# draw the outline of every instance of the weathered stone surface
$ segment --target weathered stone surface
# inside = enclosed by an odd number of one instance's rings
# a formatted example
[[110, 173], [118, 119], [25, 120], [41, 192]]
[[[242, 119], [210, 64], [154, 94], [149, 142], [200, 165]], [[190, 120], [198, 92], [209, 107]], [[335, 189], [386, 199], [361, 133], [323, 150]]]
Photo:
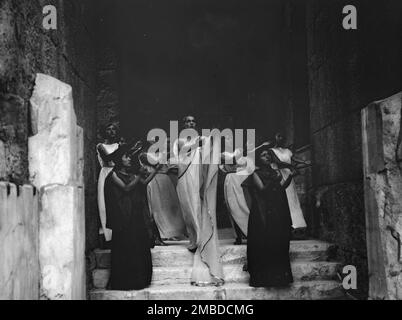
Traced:
[[365, 237], [364, 195], [363, 188], [360, 182], [351, 182], [347, 183], [341, 183], [328, 186], [324, 186], [316, 189], [312, 198], [312, 205], [314, 209], [314, 228], [316, 233], [320, 238], [336, 244], [337, 249], [335, 259], [346, 265], [352, 265], [356, 266], [359, 276], [357, 280], [359, 292], [367, 292], [368, 281], [367, 268], [367, 253]]
[[[184, 244], [182, 245], [170, 245], [166, 247], [155, 247], [152, 251], [153, 267], [167, 267], [192, 266], [193, 260], [193, 255], [186, 249]], [[303, 241], [292, 241], [290, 247], [290, 254], [291, 260], [316, 261], [325, 261], [328, 257], [328, 251], [332, 245], [326, 242], [313, 240], [305, 240]], [[225, 245], [221, 244], [220, 247], [222, 264], [244, 264], [246, 261], [246, 245]], [[106, 269], [110, 268], [111, 259], [110, 250], [95, 250], [96, 264], [96, 269]]]
[[[19, 132], [21, 139], [12, 141], [2, 137], [3, 121], [5, 119], [0, 110], [0, 140], [4, 142], [8, 171], [1, 175], [0, 179], [20, 184], [29, 183], [28, 152], [27, 137], [31, 135], [29, 121], [29, 102], [35, 85], [36, 73], [47, 74], [71, 85], [73, 89], [74, 107], [77, 118], [77, 124], [84, 129], [85, 167], [84, 171], [86, 190], [87, 239], [86, 244], [89, 250], [96, 248], [98, 244], [98, 229], [96, 194], [97, 164], [95, 146], [97, 142], [96, 131], [97, 58], [102, 57], [103, 53], [98, 52], [96, 35], [104, 35], [99, 29], [95, 15], [99, 0], [79, 0], [57, 1], [58, 15], [58, 30], [45, 31], [42, 25], [44, 5], [57, 2], [3, 0], [0, 3], [0, 94], [11, 95], [22, 99], [21, 110], [16, 105], [12, 106], [13, 113], [7, 113], [14, 116], [12, 124], [15, 132]], [[103, 44], [103, 37], [99, 44]], [[13, 147], [9, 148], [10, 143]]]
[[[323, 239], [339, 245], [343, 263], [356, 265], [358, 269], [358, 288], [363, 298], [367, 296], [367, 258], [365, 252], [365, 229], [364, 199], [361, 195], [363, 187], [361, 147], [361, 125], [360, 110], [372, 101], [380, 99], [400, 90], [402, 80], [400, 50], [383, 50], [391, 45], [400, 48], [401, 41], [400, 15], [401, 11], [400, 2], [389, 1], [381, 10], [381, 16], [373, 9], [373, 5], [368, 1], [355, 1], [358, 12], [358, 31], [346, 31], [342, 28], [341, 13], [346, 1], [340, 0], [327, 1], [313, 0], [306, 2], [307, 51], [309, 86], [310, 130], [314, 179], [311, 200], [311, 209], [316, 202], [316, 195], [325, 192], [324, 198], [336, 200], [337, 210], [330, 205], [335, 202], [324, 199], [319, 209], [313, 212], [320, 216], [311, 219], [314, 224], [324, 215], [326, 220], [321, 220], [314, 227], [314, 236], [320, 237], [325, 233], [328, 237]], [[327, 41], [330, 34], [331, 41]]]
[[84, 170], [85, 166], [84, 165], [85, 156], [84, 151], [84, 131], [82, 127], [77, 126], [77, 156], [77, 167], [75, 180], [79, 186], [84, 186], [85, 181]]
[[383, 100], [375, 102], [362, 110], [362, 126], [365, 187], [365, 198], [367, 229], [367, 241], [369, 261], [370, 281], [370, 299], [402, 299], [402, 257], [400, 252], [402, 229], [402, 174], [397, 157], [401, 128], [402, 96], [402, 92]]
[[238, 285], [229, 285], [226, 290], [226, 300], [241, 300], [248, 296], [250, 300], [317, 300], [336, 299], [344, 296], [344, 292], [340, 283], [333, 281], [309, 281], [307, 282], [296, 282], [289, 288], [285, 288], [277, 289], [273, 288], [269, 289], [261, 288], [254, 288]]
[[[295, 280], [311, 281], [312, 280], [331, 280], [336, 279], [339, 268], [339, 264], [334, 262], [307, 262], [300, 261], [292, 263], [292, 272]], [[187, 284], [191, 282], [191, 278], [192, 266], [186, 266], [184, 267], [154, 267], [153, 269], [152, 286], [168, 286], [172, 284], [181, 285]], [[249, 275], [248, 272], [243, 271], [243, 264], [229, 264], [224, 266], [224, 278], [226, 283], [248, 283], [249, 279]], [[94, 287], [99, 289], [106, 288], [110, 275], [110, 271], [107, 269], [97, 269], [92, 272]]]
[[4, 143], [0, 139], [0, 177], [6, 177], [7, 173], [6, 158], [6, 152]]
[[85, 299], [86, 295], [85, 282], [85, 224], [84, 201], [84, 193], [82, 188], [74, 186], [68, 186], [52, 185], [42, 189], [41, 196], [40, 229], [40, 256], [41, 288], [40, 286], [41, 299], [54, 299], [58, 300], [79, 299]]
[[39, 297], [39, 238], [38, 233], [39, 229], [38, 200], [38, 196], [34, 191], [34, 187], [25, 185], [20, 187], [13, 184], [9, 184], [0, 182], [0, 275], [0, 300], [37, 300]]
[[338, 299], [344, 297], [344, 292], [339, 282], [333, 281], [310, 281], [308, 282], [296, 282], [288, 288], [278, 289], [252, 288], [244, 284], [229, 284], [219, 288], [211, 287], [177, 286], [162, 288], [150, 288], [138, 291], [119, 291], [93, 290], [90, 294], [91, 300], [307, 300]]
[[0, 93], [0, 180], [13, 182], [21, 185], [28, 182], [28, 172], [27, 168], [28, 162], [28, 153], [27, 142], [29, 130], [28, 129], [28, 107], [24, 100], [19, 96], [8, 94], [4, 95]]
[[76, 183], [83, 178], [78, 178], [79, 174], [82, 174], [82, 162], [77, 161], [80, 154], [82, 158], [82, 142], [77, 139], [82, 138], [82, 134], [77, 126], [77, 121], [73, 105], [72, 87], [52, 77], [38, 73], [36, 80], [36, 84], [31, 101], [32, 126], [33, 131], [37, 134], [29, 139], [29, 162], [30, 178], [33, 184], [39, 189], [44, 186], [52, 184], [57, 184], [66, 185], [70, 183]]

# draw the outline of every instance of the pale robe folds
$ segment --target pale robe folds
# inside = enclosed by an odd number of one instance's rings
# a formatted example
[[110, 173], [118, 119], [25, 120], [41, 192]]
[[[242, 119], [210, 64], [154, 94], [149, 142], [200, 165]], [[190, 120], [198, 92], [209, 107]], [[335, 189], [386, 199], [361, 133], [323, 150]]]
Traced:
[[254, 163], [251, 158], [242, 157], [238, 161], [238, 167], [236, 172], [227, 174], [224, 185], [224, 191], [225, 201], [231, 215], [236, 224], [237, 224], [245, 236], [247, 237], [248, 225], [249, 216], [250, 212], [244, 193], [243, 189], [242, 184], [247, 178], [250, 175], [254, 172], [255, 168]]
[[[99, 163], [101, 168], [98, 179], [98, 189], [97, 187], [98, 194], [97, 198], [99, 215], [101, 223], [101, 228], [99, 231], [100, 234], [104, 234], [106, 241], [112, 241], [112, 230], [105, 227], [107, 222], [106, 213], [105, 202], [104, 189], [105, 181], [107, 177], [113, 169], [114, 165], [113, 161], [109, 162], [105, 162], [102, 158], [97, 147], [97, 155]], [[112, 153], [118, 149], [119, 145], [118, 143], [108, 145], [106, 144], [101, 144], [108, 155], [112, 154]]]
[[198, 222], [198, 217], [201, 211], [200, 182], [200, 148], [197, 148], [190, 153], [186, 159], [178, 159], [178, 180], [176, 189], [184, 220], [190, 241], [189, 249], [197, 248], [197, 230], [199, 229]]
[[[299, 199], [297, 193], [296, 186], [292, 178], [292, 181], [286, 190], [287, 197], [292, 221], [292, 227], [295, 229], [301, 228], [305, 228], [307, 225], [304, 218]], [[280, 161], [285, 162], [283, 163], [291, 164], [292, 160], [293, 153], [289, 149], [281, 148], [272, 148], [272, 150]], [[291, 173], [290, 169], [285, 168], [280, 170], [284, 180], [286, 180]]]
[[[193, 236], [196, 240], [196, 245], [197, 249], [195, 255], [191, 279], [191, 283], [197, 285], [214, 285], [223, 283], [223, 270], [218, 249], [218, 231], [216, 221], [216, 207], [217, 187], [218, 163], [220, 155], [220, 142], [213, 144], [211, 137], [206, 137], [203, 148], [196, 148], [186, 160], [179, 159], [179, 177], [177, 189], [184, 216], [186, 217], [186, 224], [191, 222], [190, 230], [194, 232]], [[205, 164], [209, 157], [211, 164]]]
[[167, 172], [167, 165], [166, 168], [159, 171], [148, 185], [147, 188], [148, 203], [151, 215], [156, 223], [162, 239], [167, 239], [175, 237], [181, 238], [186, 235], [186, 229], [177, 193], [173, 183]]

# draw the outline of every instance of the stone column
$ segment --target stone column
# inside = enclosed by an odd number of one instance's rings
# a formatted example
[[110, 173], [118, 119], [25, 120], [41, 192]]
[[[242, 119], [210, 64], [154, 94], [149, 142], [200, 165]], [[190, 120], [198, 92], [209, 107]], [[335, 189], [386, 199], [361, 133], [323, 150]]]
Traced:
[[77, 126], [76, 116], [74, 110], [71, 86], [44, 74], [38, 74], [31, 102], [32, 128], [35, 135], [29, 139], [29, 170], [31, 183], [41, 192], [39, 239], [39, 254], [41, 278], [40, 285], [40, 291], [41, 299], [85, 299], [86, 295], [85, 276], [85, 220], [83, 170], [83, 129]]
[[362, 110], [362, 126], [365, 198], [367, 244], [368, 258], [368, 264], [370, 277], [369, 282], [369, 298], [374, 299], [402, 299], [402, 255], [401, 251], [402, 229], [402, 170], [398, 156], [400, 144], [402, 92], [384, 100], [375, 102]]

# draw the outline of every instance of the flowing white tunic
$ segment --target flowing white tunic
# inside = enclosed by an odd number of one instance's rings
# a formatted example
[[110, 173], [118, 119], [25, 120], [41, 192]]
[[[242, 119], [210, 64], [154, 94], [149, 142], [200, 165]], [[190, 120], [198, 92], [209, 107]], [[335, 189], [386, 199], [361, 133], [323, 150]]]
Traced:
[[[110, 172], [113, 170], [114, 164], [113, 162], [105, 162], [102, 158], [97, 147], [97, 154], [99, 163], [101, 167], [98, 180], [98, 207], [99, 215], [101, 223], [101, 228], [99, 231], [100, 234], [104, 234], [106, 241], [110, 241], [112, 238], [112, 230], [107, 228], [106, 227], [106, 213], [104, 191], [104, 187], [105, 181]], [[111, 154], [118, 149], [119, 145], [118, 143], [108, 145], [106, 144], [101, 144], [105, 151], [107, 155]]]
[[[292, 221], [292, 226], [294, 229], [301, 228], [305, 228], [307, 225], [304, 218], [294, 181], [293, 180], [286, 190], [287, 197]], [[281, 161], [288, 164], [291, 164], [293, 154], [290, 149], [282, 148], [272, 148], [272, 150], [278, 158]], [[280, 170], [285, 181], [291, 172], [290, 169], [285, 168]]]
[[238, 164], [239, 166], [236, 172], [227, 174], [224, 185], [224, 194], [226, 203], [230, 213], [233, 219], [239, 227], [245, 236], [247, 237], [248, 226], [248, 222], [250, 211], [245, 198], [244, 191], [242, 187], [242, 183], [247, 179], [247, 177], [253, 173], [255, 169], [254, 163], [251, 158], [244, 157], [238, 160]]
[[[218, 248], [218, 231], [216, 221], [217, 174], [218, 172], [218, 155], [219, 145], [212, 143], [211, 136], [205, 139], [203, 148], [198, 147], [191, 151], [190, 155], [179, 160], [179, 177], [177, 186], [177, 190], [180, 202], [190, 239], [190, 247], [197, 248], [195, 255], [191, 279], [192, 284], [199, 285], [215, 285], [223, 283], [223, 270], [220, 260], [220, 256]], [[206, 162], [207, 157], [216, 161], [212, 163]]]
[[148, 203], [151, 215], [156, 223], [162, 239], [167, 239], [175, 237], [182, 238], [186, 233], [186, 229], [177, 193], [174, 185], [171, 179], [167, 173], [167, 167], [156, 174], [153, 180], [149, 183], [147, 187]]

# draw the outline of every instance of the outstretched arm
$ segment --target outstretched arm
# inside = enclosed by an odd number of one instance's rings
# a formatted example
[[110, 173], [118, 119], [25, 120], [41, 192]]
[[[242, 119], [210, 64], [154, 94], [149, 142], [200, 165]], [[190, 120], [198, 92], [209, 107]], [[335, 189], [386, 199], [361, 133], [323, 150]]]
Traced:
[[152, 180], [159, 171], [161, 169], [162, 165], [160, 163], [155, 169], [148, 177], [144, 179], [145, 178], [141, 178], [141, 183], [145, 184], [146, 186], [149, 182], [153, 181]]
[[297, 163], [295, 164], [308, 165], [306, 166], [311, 165], [311, 161], [306, 160], [306, 161], [293, 156], [292, 158], [292, 162]]
[[286, 180], [282, 181], [281, 180], [281, 184], [282, 188], [287, 189], [292, 181], [294, 177], [298, 175], [298, 173], [296, 169], [293, 169], [289, 176], [288, 176]]

